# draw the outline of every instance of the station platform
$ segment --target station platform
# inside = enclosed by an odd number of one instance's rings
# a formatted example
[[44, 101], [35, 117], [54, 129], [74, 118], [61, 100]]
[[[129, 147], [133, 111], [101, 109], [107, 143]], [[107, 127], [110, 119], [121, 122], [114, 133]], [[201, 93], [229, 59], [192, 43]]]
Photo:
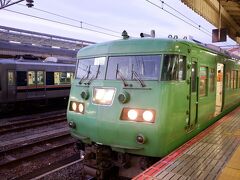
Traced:
[[160, 179], [166, 180], [170, 179], [173, 180], [196, 179], [200, 180], [202, 179], [213, 180], [211, 179], [228, 180], [240, 180], [240, 106], [225, 116], [196, 136], [156, 163], [142, 173], [132, 179], [137, 180]]

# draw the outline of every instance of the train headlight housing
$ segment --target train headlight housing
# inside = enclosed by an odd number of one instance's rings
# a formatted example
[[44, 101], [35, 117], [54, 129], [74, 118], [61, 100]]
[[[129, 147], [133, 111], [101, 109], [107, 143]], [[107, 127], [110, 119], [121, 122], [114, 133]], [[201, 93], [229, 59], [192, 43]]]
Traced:
[[92, 101], [94, 104], [107, 105], [111, 105], [113, 101], [115, 93], [116, 90], [113, 88], [99, 88], [95, 87], [93, 90], [93, 97]]
[[72, 101], [71, 100], [69, 110], [71, 111], [75, 111], [73, 112], [84, 114], [85, 107], [84, 103]]
[[155, 110], [149, 109], [145, 109], [129, 108], [123, 108], [123, 110], [122, 110], [120, 119], [122, 120], [131, 121], [141, 122], [154, 123], [155, 121], [155, 117], [156, 115]]

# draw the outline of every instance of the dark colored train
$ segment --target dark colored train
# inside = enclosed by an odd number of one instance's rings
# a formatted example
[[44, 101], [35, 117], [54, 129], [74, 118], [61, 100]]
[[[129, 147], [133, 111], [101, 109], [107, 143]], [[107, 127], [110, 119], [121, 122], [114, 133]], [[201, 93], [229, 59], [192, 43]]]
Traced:
[[68, 98], [70, 89], [70, 84], [73, 78], [74, 74], [75, 64], [70, 64], [37, 60], [4, 59], [0, 59], [0, 111], [6, 111], [10, 110], [15, 107], [16, 104], [19, 103], [34, 101], [46, 101], [51, 99], [64, 98]]
[[86, 171], [94, 173], [100, 178], [104, 178], [106, 174], [111, 177], [114, 170], [120, 174], [132, 175], [149, 166], [155, 156], [160, 158], [166, 155], [202, 131], [221, 117], [240, 104], [240, 61], [223, 51], [217, 51], [204, 45], [186, 40], [172, 39], [157, 39], [151, 38], [133, 39], [126, 37], [122, 40], [113, 41], [89, 46], [79, 50], [77, 58], [76, 75], [71, 88], [67, 113], [67, 117], [72, 136], [79, 140], [79, 148], [85, 152], [84, 161]]

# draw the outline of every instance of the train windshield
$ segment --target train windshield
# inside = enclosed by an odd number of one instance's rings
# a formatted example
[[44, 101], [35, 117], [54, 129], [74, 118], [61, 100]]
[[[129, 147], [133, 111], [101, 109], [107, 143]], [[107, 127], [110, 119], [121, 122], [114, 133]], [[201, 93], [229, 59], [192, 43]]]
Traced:
[[121, 79], [132, 80], [136, 80], [134, 79], [139, 78], [143, 80], [157, 80], [159, 79], [160, 65], [161, 55], [148, 55], [144, 56], [122, 56], [110, 57], [109, 59], [106, 78], [110, 80]]
[[80, 59], [78, 62], [76, 77], [76, 78], [83, 79], [104, 79], [105, 72], [104, 74], [104, 72], [106, 64], [106, 57], [98, 57], [96, 58]]

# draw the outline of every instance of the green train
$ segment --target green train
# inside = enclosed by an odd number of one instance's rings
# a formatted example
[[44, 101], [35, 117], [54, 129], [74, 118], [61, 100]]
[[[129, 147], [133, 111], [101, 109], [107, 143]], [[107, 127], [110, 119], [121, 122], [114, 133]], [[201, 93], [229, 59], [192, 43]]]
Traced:
[[222, 51], [218, 51], [203, 44], [190, 41], [171, 38], [166, 39], [150, 38], [140, 38], [132, 39], [125, 35], [123, 39], [89, 46], [80, 50], [77, 56], [78, 60], [75, 75], [75, 79], [72, 84], [67, 112], [67, 117], [71, 135], [79, 140], [78, 146], [84, 153], [85, 170], [102, 178], [112, 172], [121, 174], [130, 177], [149, 166], [155, 159], [165, 156], [203, 130], [240, 104], [240, 65], [239, 60]]

